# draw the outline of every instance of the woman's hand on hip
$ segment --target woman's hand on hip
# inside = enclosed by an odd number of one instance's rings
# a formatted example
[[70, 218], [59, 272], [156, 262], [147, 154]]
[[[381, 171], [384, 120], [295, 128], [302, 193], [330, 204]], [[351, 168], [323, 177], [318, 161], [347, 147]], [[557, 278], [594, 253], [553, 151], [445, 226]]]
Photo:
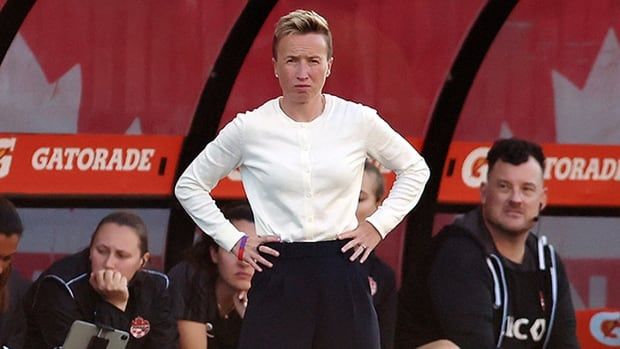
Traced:
[[256, 270], [260, 272], [262, 271], [260, 264], [270, 268], [273, 266], [271, 262], [264, 258], [260, 253], [268, 254], [275, 257], [279, 257], [279, 252], [263, 244], [273, 242], [279, 242], [281, 241], [279, 237], [274, 235], [264, 236], [248, 236], [243, 249], [243, 253], [240, 254], [241, 244], [244, 238], [240, 239], [233, 247], [231, 251], [238, 259], [246, 262], [252, 266]]
[[364, 263], [374, 249], [382, 239], [380, 234], [373, 225], [366, 221], [362, 221], [356, 229], [338, 235], [338, 239], [342, 240], [345, 239], [352, 239], [348, 243], [343, 246], [341, 250], [344, 253], [351, 249], [355, 249], [349, 260], [354, 261], [360, 258], [360, 263]]

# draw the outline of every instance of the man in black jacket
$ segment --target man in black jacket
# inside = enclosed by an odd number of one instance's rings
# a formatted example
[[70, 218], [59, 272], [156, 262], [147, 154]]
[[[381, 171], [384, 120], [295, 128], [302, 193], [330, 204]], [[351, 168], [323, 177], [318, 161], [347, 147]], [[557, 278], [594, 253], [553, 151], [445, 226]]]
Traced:
[[21, 303], [30, 282], [22, 278], [20, 274], [13, 268], [12, 261], [13, 256], [17, 251], [18, 245], [23, 232], [23, 225], [15, 207], [8, 199], [0, 196], [0, 347], [14, 349], [18, 349], [22, 347], [25, 331], [25, 320]]
[[125, 331], [131, 334], [127, 348], [177, 348], [177, 337], [176, 324], [171, 312], [171, 301], [168, 291], [168, 279], [166, 275], [158, 272], [143, 269], [149, 257], [146, 228], [141, 218], [134, 214], [126, 212], [114, 212], [107, 216], [100, 222], [92, 236], [90, 247], [78, 253], [61, 259], [44, 272], [29, 290], [25, 302], [28, 324], [28, 332], [25, 348], [54, 348], [62, 345], [74, 320], [81, 320]]
[[415, 280], [401, 291], [398, 330], [398, 344], [400, 348], [410, 348], [439, 339], [448, 339], [462, 348], [578, 348], [575, 330], [575, 317], [567, 278], [561, 261], [551, 246], [546, 244], [546, 239], [530, 233], [547, 201], [547, 191], [543, 184], [544, 156], [541, 147], [525, 140], [504, 139], [494, 143], [487, 156], [488, 167], [487, 182], [481, 185], [481, 206], [445, 228], [434, 238], [427, 265], [417, 270]]

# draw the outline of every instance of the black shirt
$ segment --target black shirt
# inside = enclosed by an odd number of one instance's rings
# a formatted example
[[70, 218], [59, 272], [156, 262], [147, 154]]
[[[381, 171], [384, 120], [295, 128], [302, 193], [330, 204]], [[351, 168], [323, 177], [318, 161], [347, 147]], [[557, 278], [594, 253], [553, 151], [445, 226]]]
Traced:
[[25, 348], [51, 348], [62, 345], [74, 320], [81, 320], [122, 330], [131, 333], [127, 349], [165, 349], [177, 347], [177, 328], [170, 309], [171, 301], [168, 291], [168, 279], [166, 275], [158, 272], [145, 270], [138, 271], [129, 284], [129, 298], [126, 310], [122, 311], [104, 300], [89, 284], [90, 270], [89, 251], [87, 249], [79, 253], [68, 256], [56, 262], [44, 272], [28, 291], [24, 303], [28, 325]]
[[362, 264], [368, 275], [370, 288], [374, 306], [377, 313], [380, 333], [381, 349], [392, 349], [393, 347], [397, 304], [397, 295], [395, 274], [391, 267], [378, 258], [373, 252], [366, 261]]
[[234, 308], [225, 318], [220, 315], [215, 294], [215, 280], [207, 271], [198, 268], [186, 261], [182, 261], [169, 271], [171, 282], [170, 290], [173, 300], [173, 313], [176, 320], [184, 320], [207, 324], [208, 349], [236, 349], [241, 329], [242, 320]]
[[[550, 271], [538, 271], [537, 264], [538, 259], [537, 238], [532, 234], [528, 235], [523, 263], [517, 264], [506, 259], [498, 253], [484, 224], [479, 210], [474, 210], [455, 223], [444, 228], [434, 240], [425, 264], [417, 270], [414, 278], [401, 289], [397, 338], [398, 348], [409, 348], [439, 339], [449, 339], [462, 348], [495, 348], [499, 337], [503, 307], [495, 306], [496, 283], [487, 263], [487, 258], [492, 255], [496, 256], [503, 267], [504, 277], [497, 275], [500, 285], [502, 279], [506, 282], [508, 299], [507, 318], [502, 348], [542, 348], [550, 324], [551, 292]], [[557, 262], [557, 303], [548, 348], [567, 349], [579, 347], [575, 332], [576, 322], [567, 277], [559, 257], [555, 255]]]
[[21, 277], [16, 269], [13, 268], [10, 273], [7, 285], [8, 297], [8, 308], [6, 312], [0, 314], [0, 346], [3, 345], [11, 349], [18, 349], [22, 348], [25, 333], [26, 323], [22, 305], [22, 301], [27, 289], [31, 283], [27, 280]]

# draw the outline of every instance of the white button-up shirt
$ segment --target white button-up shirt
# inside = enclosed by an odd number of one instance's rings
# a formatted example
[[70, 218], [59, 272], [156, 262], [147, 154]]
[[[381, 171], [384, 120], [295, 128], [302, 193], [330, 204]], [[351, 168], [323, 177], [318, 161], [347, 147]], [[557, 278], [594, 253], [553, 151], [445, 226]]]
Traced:
[[377, 211], [367, 219], [384, 238], [416, 204], [429, 177], [429, 170], [424, 160], [406, 140], [396, 132], [371, 108], [330, 95], [325, 95], [326, 103], [323, 113], [310, 122], [296, 122], [283, 112], [276, 98], [256, 109], [236, 116], [196, 158], [185, 171], [176, 184], [175, 193], [180, 202], [199, 227], [225, 249], [230, 250], [243, 235], [223, 216], [209, 193], [224, 176], [239, 167], [244, 188], [253, 211], [258, 236], [276, 235], [286, 242], [335, 240], [338, 234], [355, 229], [358, 224], [355, 214], [358, 203], [365, 159], [370, 156], [387, 168], [396, 171], [396, 179], [387, 197]]

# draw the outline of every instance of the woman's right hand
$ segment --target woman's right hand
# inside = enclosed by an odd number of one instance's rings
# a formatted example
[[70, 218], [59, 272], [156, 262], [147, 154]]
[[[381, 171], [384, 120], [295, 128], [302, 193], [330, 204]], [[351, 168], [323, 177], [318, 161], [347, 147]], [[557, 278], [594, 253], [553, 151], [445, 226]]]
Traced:
[[[254, 236], [248, 235], [246, 241], [242, 260], [251, 265], [255, 270], [260, 272], [263, 270], [260, 265], [261, 264], [269, 268], [273, 266], [271, 262], [264, 258], [260, 253], [268, 254], [275, 257], [279, 257], [279, 252], [263, 244], [273, 242], [279, 242], [281, 241], [279, 237], [274, 235], [264, 236]], [[238, 258], [240, 246], [242, 239], [240, 239], [233, 247], [231, 251]]]
[[106, 301], [121, 310], [125, 311], [129, 297], [128, 285], [128, 281], [119, 271], [108, 269], [102, 269], [91, 273], [89, 281], [90, 284], [96, 292], [100, 294]]

